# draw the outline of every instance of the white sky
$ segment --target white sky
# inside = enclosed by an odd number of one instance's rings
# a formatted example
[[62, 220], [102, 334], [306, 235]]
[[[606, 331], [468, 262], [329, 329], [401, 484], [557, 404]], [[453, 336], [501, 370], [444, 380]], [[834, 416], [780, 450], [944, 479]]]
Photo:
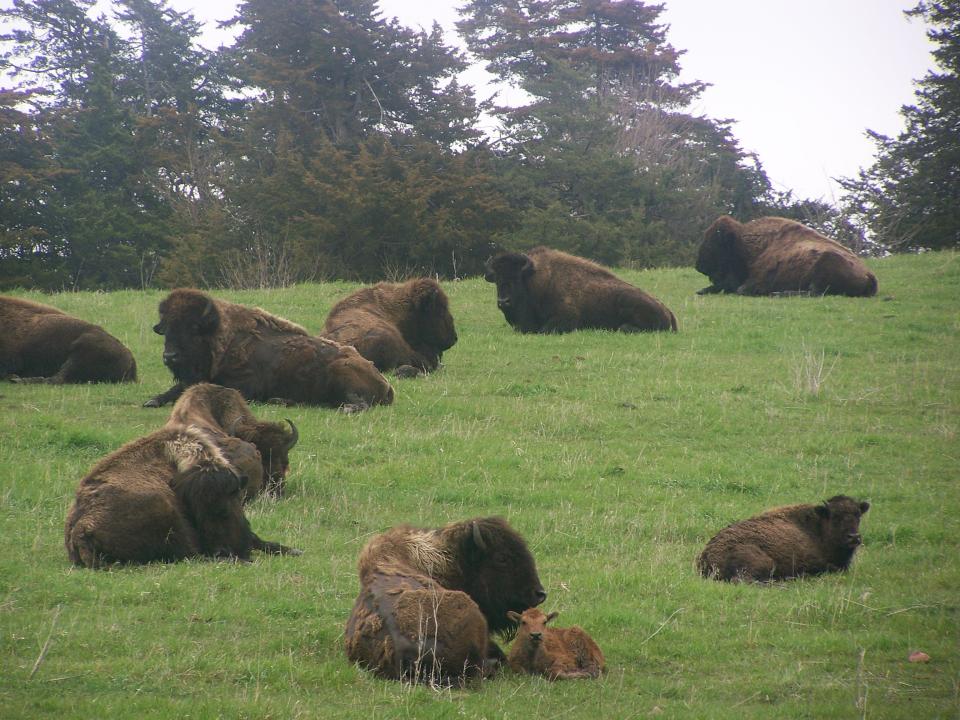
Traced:
[[[717, 119], [735, 119], [734, 133], [743, 148], [756, 153], [777, 190], [792, 190], [795, 197], [837, 201], [841, 189], [830, 178], [854, 176], [859, 168], [871, 165], [874, 146], [864, 135], [867, 128], [892, 136], [901, 131], [900, 105], [913, 102], [913, 80], [921, 78], [933, 64], [923, 22], [905, 18], [901, 11], [915, 6], [916, 0], [729, 0], [658, 0], [667, 4], [660, 21], [669, 24], [668, 42], [683, 51], [681, 80], [700, 80], [711, 84], [693, 110]], [[461, 0], [379, 0], [384, 17], [397, 17], [405, 26], [430, 28], [434, 19], [445, 29], [449, 43], [459, 42], [453, 27]], [[212, 47], [229, 41], [229, 35], [213, 30], [213, 22], [231, 17], [237, 4], [232, 0], [171, 0], [172, 7], [191, 11], [197, 19], [210, 22], [211, 31], [204, 41]], [[465, 73], [464, 81], [474, 85], [481, 99], [493, 93], [490, 76], [477, 67]]]

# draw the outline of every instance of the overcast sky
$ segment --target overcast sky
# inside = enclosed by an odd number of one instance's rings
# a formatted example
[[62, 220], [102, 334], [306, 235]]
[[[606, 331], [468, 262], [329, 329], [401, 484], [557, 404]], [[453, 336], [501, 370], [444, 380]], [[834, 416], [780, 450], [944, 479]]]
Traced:
[[[921, 78], [933, 64], [923, 22], [905, 19], [902, 11], [916, 5], [916, 0], [773, 0], [664, 0], [666, 8], [660, 19], [669, 26], [668, 42], [687, 53], [681, 58], [683, 80], [700, 80], [712, 84], [693, 110], [714, 118], [735, 120], [734, 131], [743, 148], [757, 154], [776, 189], [793, 191], [796, 197], [836, 201], [840, 189], [830, 178], [856, 175], [858, 168], [871, 164], [874, 145], [864, 136], [867, 128], [893, 136], [902, 129], [899, 107], [913, 100], [913, 80]], [[396, 17], [405, 25], [429, 29], [435, 19], [445, 29], [450, 43], [457, 42], [454, 26], [461, 0], [380, 0], [385, 17]], [[214, 21], [232, 17], [236, 3], [229, 0], [171, 0], [176, 9], [190, 9], [199, 20]], [[465, 76], [482, 98], [492, 93], [488, 76], [478, 68]], [[211, 47], [226, 41], [224, 34], [211, 33], [207, 39]]]

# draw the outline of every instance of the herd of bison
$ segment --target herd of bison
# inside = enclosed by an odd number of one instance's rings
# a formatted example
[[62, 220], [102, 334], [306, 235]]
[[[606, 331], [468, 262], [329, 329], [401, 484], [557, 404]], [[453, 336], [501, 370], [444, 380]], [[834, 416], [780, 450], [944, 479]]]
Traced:
[[[290, 453], [300, 438], [295, 424], [258, 421], [246, 400], [330, 406], [350, 413], [394, 402], [394, 390], [382, 372], [410, 377], [434, 371], [458, 338], [445, 294], [435, 279], [419, 278], [401, 284], [379, 283], [352, 293], [333, 306], [320, 336], [263, 310], [231, 303], [194, 289], [175, 289], [161, 301], [155, 332], [164, 337], [163, 361], [174, 377], [173, 387], [143, 403], [149, 408], [174, 403], [165, 426], [106, 455], [81, 480], [66, 520], [65, 545], [70, 562], [86, 568], [210, 556], [247, 561], [252, 551], [296, 555], [300, 550], [259, 538], [244, 515], [244, 503], [263, 492], [282, 497]], [[360, 591], [345, 628], [347, 658], [381, 677], [457, 684], [491, 675], [501, 666], [554, 679], [598, 676], [605, 669], [602, 651], [583, 629], [546, 627], [556, 614], [536, 609], [547, 598], [525, 540], [501, 517], [486, 517], [452, 523], [432, 530], [399, 525], [369, 540], [358, 558]], [[594, 327], [629, 332], [677, 330], [677, 318], [661, 301], [590, 261], [540, 246], [526, 253], [502, 253], [488, 260], [485, 279], [496, 285], [497, 305], [512, 328], [522, 333], [559, 333]], [[875, 295], [878, 280], [847, 248], [794, 221], [769, 217], [742, 224], [724, 215], [707, 229], [695, 266], [712, 283], [699, 293]], [[870, 505], [839, 494], [822, 503], [779, 507], [726, 527], [709, 541], [696, 562], [703, 576], [720, 580], [765, 582], [846, 569], [861, 541], [858, 522]], [[137, 364], [129, 350], [102, 328], [44, 305], [12, 297], [0, 297], [0, 376], [22, 383], [128, 382], [137, 380]], [[508, 658], [493, 640], [491, 633], [517, 631]]]

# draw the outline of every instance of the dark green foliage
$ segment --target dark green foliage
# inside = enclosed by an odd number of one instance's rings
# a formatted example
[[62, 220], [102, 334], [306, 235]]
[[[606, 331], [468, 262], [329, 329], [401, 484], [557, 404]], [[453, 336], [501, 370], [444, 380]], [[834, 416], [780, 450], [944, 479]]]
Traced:
[[770, 192], [769, 181], [755, 160], [740, 149], [726, 124], [682, 111], [705, 88], [702, 83], [677, 84], [680, 53], [666, 41], [666, 27], [656, 23], [663, 7], [630, 0], [621, 2], [549, 0], [532, 4], [503, 0], [474, 0], [465, 6], [459, 27], [471, 50], [487, 62], [487, 69], [513, 82], [533, 97], [526, 107], [497, 109], [507, 130], [505, 163], [516, 187], [531, 189], [522, 227], [512, 239], [518, 248], [541, 242], [610, 263], [644, 265], [690, 263], [704, 228], [721, 212], [749, 217]]
[[916, 104], [903, 106], [900, 111], [907, 128], [894, 139], [869, 130], [868, 134], [876, 144], [876, 157], [873, 165], [854, 177], [840, 181], [847, 193], [844, 200], [848, 212], [869, 229], [879, 243], [893, 250], [916, 248], [947, 248], [960, 246], [960, 1], [946, 0], [942, 2], [921, 2], [906, 14], [922, 18], [932, 26], [926, 34], [938, 46], [932, 53], [939, 67], [917, 82]]

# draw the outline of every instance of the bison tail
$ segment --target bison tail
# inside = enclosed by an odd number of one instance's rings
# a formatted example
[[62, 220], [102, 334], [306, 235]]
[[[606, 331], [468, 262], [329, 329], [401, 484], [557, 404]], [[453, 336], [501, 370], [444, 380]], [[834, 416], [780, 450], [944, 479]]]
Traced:
[[678, 328], [676, 317], [673, 312], [668, 310], [670, 318], [670, 331], [676, 332]]
[[92, 569], [98, 568], [100, 564], [100, 556], [96, 549], [93, 539], [87, 531], [81, 527], [74, 526], [70, 531], [65, 544], [69, 560], [75, 565]]
[[878, 282], [874, 273], [868, 271], [867, 276], [867, 282], [862, 296], [869, 297], [876, 295], [878, 288]]

